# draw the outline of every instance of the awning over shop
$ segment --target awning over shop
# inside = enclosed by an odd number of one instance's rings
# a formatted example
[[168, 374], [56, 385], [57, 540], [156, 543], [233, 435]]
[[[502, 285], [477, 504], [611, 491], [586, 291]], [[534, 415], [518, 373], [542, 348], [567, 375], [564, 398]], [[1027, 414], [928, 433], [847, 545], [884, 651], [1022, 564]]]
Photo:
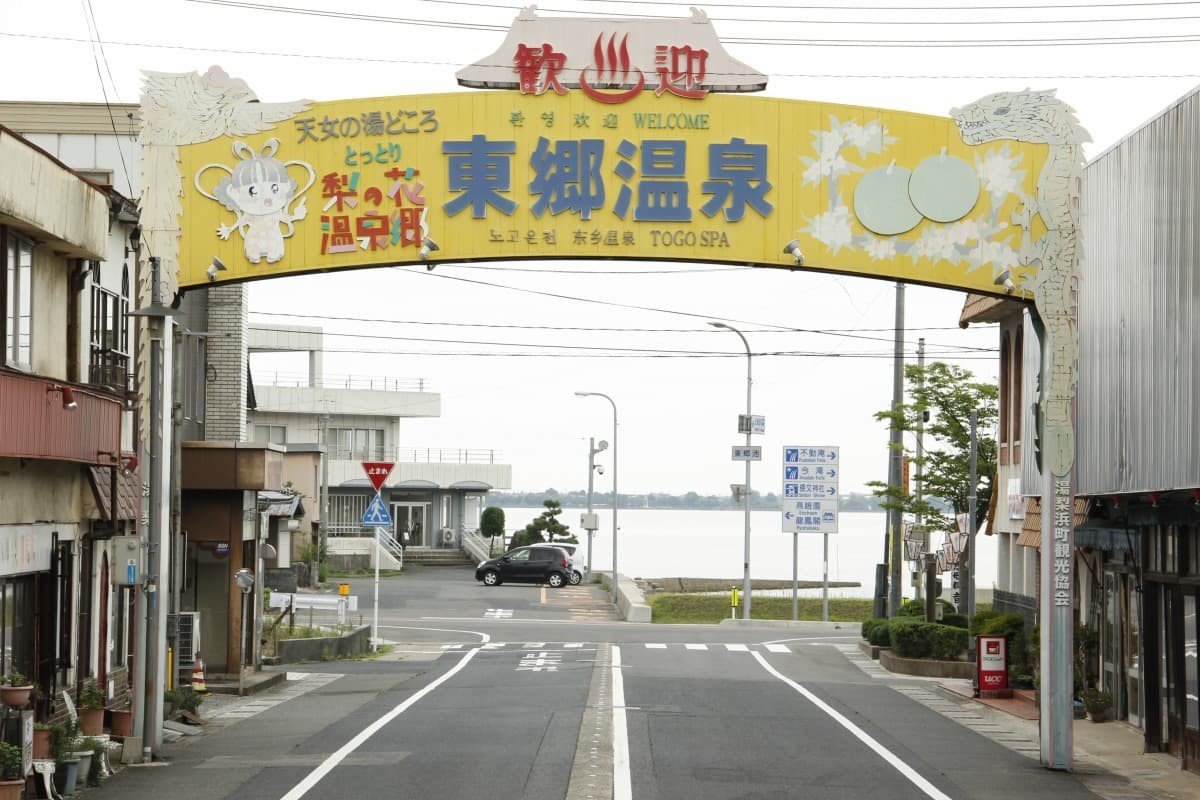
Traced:
[[[90, 466], [87, 470], [94, 505], [88, 503], [86, 510], [88, 518], [112, 521], [113, 517], [111, 509], [113, 467], [99, 466]], [[117, 520], [133, 521], [138, 517], [140, 496], [138, 478], [136, 474], [123, 470], [116, 470]]]
[[[1017, 539], [1017, 545], [1022, 546], [1041, 548], [1041, 507], [1039, 498], [1027, 498], [1026, 511], [1022, 530]], [[1074, 499], [1073, 522], [1076, 529], [1086, 520], [1090, 509], [1090, 498], [1078, 498]]]
[[259, 491], [258, 497], [259, 512], [268, 514], [270, 516], [289, 517], [304, 516], [304, 509], [300, 501], [302, 499], [297, 495], [275, 491]]
[[1100, 518], [1086, 520], [1075, 528], [1075, 543], [1077, 547], [1090, 547], [1101, 550], [1113, 551], [1138, 552], [1140, 532], [1135, 528], [1127, 528], [1123, 522]]

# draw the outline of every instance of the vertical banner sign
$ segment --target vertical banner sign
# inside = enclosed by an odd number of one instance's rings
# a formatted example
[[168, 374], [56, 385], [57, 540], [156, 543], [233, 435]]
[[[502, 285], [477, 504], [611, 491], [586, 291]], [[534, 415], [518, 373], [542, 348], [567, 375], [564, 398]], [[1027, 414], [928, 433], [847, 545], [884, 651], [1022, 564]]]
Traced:
[[1006, 638], [1002, 635], [981, 635], [976, 637], [977, 655], [977, 676], [978, 686], [981, 691], [996, 691], [1008, 689], [1007, 674], [1007, 659]]
[[782, 532], [815, 533], [837, 533], [840, 471], [840, 448], [827, 446], [784, 446], [783, 451], [783, 511]]

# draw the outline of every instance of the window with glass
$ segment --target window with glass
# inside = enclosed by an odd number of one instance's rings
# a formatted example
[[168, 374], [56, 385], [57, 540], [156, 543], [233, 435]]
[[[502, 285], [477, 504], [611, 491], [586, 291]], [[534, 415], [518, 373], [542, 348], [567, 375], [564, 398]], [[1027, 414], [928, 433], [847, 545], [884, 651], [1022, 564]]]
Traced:
[[1189, 588], [1185, 592], [1183, 599], [1183, 648], [1186, 709], [1185, 724], [1188, 729], [1200, 729], [1200, 670], [1198, 670], [1196, 597], [1193, 590]]
[[325, 443], [331, 458], [337, 460], [384, 460], [384, 429], [348, 428], [330, 428], [325, 431], [326, 438]]
[[272, 425], [256, 424], [254, 427], [254, 441], [262, 443], [287, 444], [286, 426], [280, 425]]
[[[92, 286], [91, 309], [89, 379], [91, 383], [122, 389], [128, 388], [130, 350], [129, 327], [129, 283], [128, 268], [124, 269], [122, 279], [122, 290], [119, 294], [97, 284]], [[98, 269], [93, 269], [93, 281], [98, 280]]]
[[5, 302], [6, 314], [4, 347], [6, 364], [13, 367], [28, 369], [32, 366], [31, 346], [32, 342], [32, 280], [33, 246], [31, 241], [7, 229], [5, 233]]

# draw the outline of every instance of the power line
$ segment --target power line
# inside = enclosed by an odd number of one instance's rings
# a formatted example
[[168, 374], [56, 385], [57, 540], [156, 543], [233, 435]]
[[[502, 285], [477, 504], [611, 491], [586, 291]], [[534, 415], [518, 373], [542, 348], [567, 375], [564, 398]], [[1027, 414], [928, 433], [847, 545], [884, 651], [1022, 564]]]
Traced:
[[[507, 342], [484, 340], [465, 340], [441, 338], [329, 331], [323, 332], [323, 336], [346, 338], [445, 344], [457, 344], [505, 347], [524, 347], [553, 350], [594, 350], [637, 353], [650, 352], [694, 353], [700, 355], [725, 354], [721, 351], [689, 350], [684, 351], [664, 350], [660, 348], [647, 348], [533, 343], [521, 342]], [[925, 352], [944, 353], [977, 352], [998, 353], [998, 348], [972, 347], [952, 345], [932, 345], [941, 349]], [[306, 333], [302, 330], [275, 327], [264, 328], [251, 325], [247, 329], [291, 333]], [[849, 338], [885, 341], [878, 337], [865, 337], [841, 334]], [[787, 331], [787, 332], [822, 334], [826, 332], [813, 330], [801, 331]], [[708, 335], [710, 331], [694, 331]]]
[[[416, 271], [402, 266], [395, 268], [400, 274], [417, 275], [467, 283], [557, 299], [642, 311], [672, 315], [708, 321], [713, 320], [749, 325], [758, 325], [780, 330], [826, 335], [824, 331], [814, 330], [801, 331], [790, 326], [775, 325], [747, 320], [726, 318], [711, 314], [704, 314], [650, 306], [643, 306], [596, 299], [513, 286], [486, 281], [425, 271]], [[891, 341], [887, 338], [848, 334], [837, 334], [844, 337], [877, 341]]]
[[[768, 77], [832, 80], [1038, 80], [1121, 80], [1192, 79], [1200, 78], [1200, 72], [1184, 73], [1154, 73], [1110, 74], [1097, 73], [1077, 74], [1048, 73], [1044, 74], [881, 74], [865, 73], [769, 72]], [[356, 63], [462, 67], [462, 62], [374, 57], [239, 49], [110, 40], [105, 43], [110, 47], [138, 48], [293, 59], [315, 60]], [[84, 44], [91, 44], [90, 40], [74, 37], [0, 31], [0, 37]], [[484, 66], [505, 67], [509, 64]]]
[[[1200, 34], [1162, 35], [1141, 36], [1083, 37], [1044, 39], [1012, 39], [908, 40], [860, 39], [831, 39], [811, 38], [799, 39], [744, 37], [723, 37], [722, 42], [755, 46], [800, 45], [830, 47], [931, 47], [935, 48], [962, 47], [1080, 46], [1087, 45], [1179, 43], [1200, 40]], [[480, 23], [395, 17], [248, 2], [247, 0], [187, 0], [193, 3], [276, 13], [359, 21], [461, 30], [493, 31], [502, 32], [509, 30], [509, 26]]]
[[[677, 328], [659, 328], [575, 326], [457, 322], [418, 320], [403, 320], [379, 318], [324, 315], [306, 313], [272, 312], [250, 310], [249, 314], [259, 316], [314, 319], [344, 322], [455, 327], [474, 327], [504, 329], [600, 332], [657, 333], [721, 333], [710, 328], [681, 329]], [[784, 334], [796, 332], [806, 332], [804, 328], [747, 328], [747, 333], [771, 333]], [[905, 327], [906, 332], [962, 330], [958, 325], [950, 326], [923, 326]], [[827, 328], [824, 332], [879, 332], [894, 331], [892, 327], [876, 328]], [[311, 332], [301, 328], [284, 330], [289, 332], [306, 333]], [[266, 331], [280, 329], [272, 327], [261, 327]], [[981, 323], [981, 325], [994, 325], [994, 323]]]

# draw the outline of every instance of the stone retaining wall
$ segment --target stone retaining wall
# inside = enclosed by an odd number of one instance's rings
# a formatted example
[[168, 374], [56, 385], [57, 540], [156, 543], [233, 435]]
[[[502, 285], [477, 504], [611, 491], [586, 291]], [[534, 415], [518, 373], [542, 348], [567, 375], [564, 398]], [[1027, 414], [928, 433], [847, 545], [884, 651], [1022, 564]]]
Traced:
[[361, 655], [370, 650], [370, 625], [362, 625], [343, 636], [305, 639], [280, 639], [276, 644], [276, 655], [279, 663], [292, 663], [306, 661], [330, 660]]

